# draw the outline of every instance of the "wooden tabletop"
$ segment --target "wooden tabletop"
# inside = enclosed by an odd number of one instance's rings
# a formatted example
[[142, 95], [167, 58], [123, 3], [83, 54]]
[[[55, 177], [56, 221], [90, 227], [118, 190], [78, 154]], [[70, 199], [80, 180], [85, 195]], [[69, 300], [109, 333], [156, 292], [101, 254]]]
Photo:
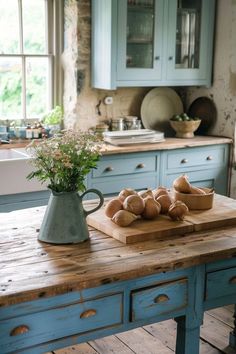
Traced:
[[[73, 290], [79, 290], [97, 286], [115, 281], [120, 281], [186, 267], [228, 258], [236, 257], [236, 227], [227, 227], [214, 229], [210, 231], [204, 231], [183, 235], [176, 235], [161, 239], [141, 242], [131, 245], [126, 245], [100, 232], [90, 228], [90, 240], [82, 244], [70, 245], [52, 245], [39, 242], [37, 236], [45, 210], [45, 206], [0, 214], [0, 307], [24, 301], [28, 301], [42, 297], [66, 293]], [[221, 197], [224, 202], [236, 208], [236, 201], [225, 197]], [[86, 207], [94, 205], [94, 201], [86, 203]]]

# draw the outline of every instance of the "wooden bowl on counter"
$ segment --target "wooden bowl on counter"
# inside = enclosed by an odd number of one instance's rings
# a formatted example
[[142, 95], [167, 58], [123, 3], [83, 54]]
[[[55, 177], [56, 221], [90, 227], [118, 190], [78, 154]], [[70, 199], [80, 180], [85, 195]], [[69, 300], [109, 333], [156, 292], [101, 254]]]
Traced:
[[173, 196], [174, 200], [179, 200], [183, 202], [187, 205], [190, 210], [204, 210], [211, 209], [213, 206], [214, 194], [214, 190], [207, 188], [199, 188], [206, 192], [206, 194], [195, 194], [181, 193], [175, 190], [173, 190]]
[[194, 133], [198, 128], [201, 122], [200, 118], [199, 120], [192, 120], [180, 121], [170, 120], [170, 124], [173, 129], [175, 130], [177, 139], [178, 138], [190, 138], [194, 137]]

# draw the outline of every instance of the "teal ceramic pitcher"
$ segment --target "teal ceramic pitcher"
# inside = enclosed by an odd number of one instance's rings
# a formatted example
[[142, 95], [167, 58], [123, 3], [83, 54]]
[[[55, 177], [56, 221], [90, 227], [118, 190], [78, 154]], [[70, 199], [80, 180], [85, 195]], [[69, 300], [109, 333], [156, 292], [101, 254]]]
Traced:
[[[81, 195], [77, 192], [65, 192], [57, 193], [52, 191], [46, 211], [43, 220], [39, 233], [38, 238], [41, 241], [49, 243], [58, 244], [79, 243], [88, 239], [89, 237], [88, 227], [86, 221], [86, 216], [91, 213], [99, 209], [103, 204], [104, 199], [102, 193], [95, 189], [89, 189]], [[90, 210], [86, 210], [83, 208], [82, 199], [87, 193], [93, 193], [97, 194], [99, 198], [98, 205], [94, 208]]]

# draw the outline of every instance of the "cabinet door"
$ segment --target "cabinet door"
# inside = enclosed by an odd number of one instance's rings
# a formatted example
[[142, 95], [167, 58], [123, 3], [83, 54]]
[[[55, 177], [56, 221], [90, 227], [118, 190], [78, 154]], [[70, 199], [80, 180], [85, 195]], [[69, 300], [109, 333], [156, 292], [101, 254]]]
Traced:
[[166, 60], [167, 70], [167, 81], [172, 81], [176, 80], [188, 82], [206, 85], [210, 85], [211, 77], [213, 36], [214, 18], [214, 8], [215, 0], [173, 0], [168, 2], [168, 34]]
[[162, 57], [161, 56], [162, 52], [163, 32], [162, 34], [163, 8], [163, 0], [118, 0], [118, 32], [117, 55], [117, 81], [125, 81], [132, 80], [132, 87], [140, 80], [145, 81], [160, 80], [161, 78]]

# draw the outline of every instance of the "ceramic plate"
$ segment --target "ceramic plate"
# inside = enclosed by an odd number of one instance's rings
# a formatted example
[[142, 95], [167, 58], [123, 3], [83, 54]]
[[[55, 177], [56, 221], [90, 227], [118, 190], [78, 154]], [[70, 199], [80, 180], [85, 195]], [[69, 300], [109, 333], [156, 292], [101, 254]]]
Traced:
[[116, 138], [120, 138], [138, 136], [144, 136], [152, 134], [156, 133], [155, 132], [155, 131], [147, 129], [141, 129], [137, 130], [133, 130], [117, 131], [112, 131], [104, 132], [103, 135], [105, 137]]
[[207, 97], [199, 97], [191, 103], [191, 104], [188, 111], [188, 115], [191, 117], [199, 117], [201, 120], [201, 124], [197, 130], [196, 133], [197, 134], [203, 135], [208, 133], [209, 129], [213, 128], [216, 122], [217, 116], [217, 110], [215, 104], [212, 99], [211, 99]]
[[144, 127], [148, 129], [157, 130], [164, 132], [166, 136], [171, 135], [175, 135], [169, 124], [169, 119], [174, 115], [183, 113], [183, 105], [181, 100], [177, 93], [173, 89], [167, 88], [153, 88], [144, 98], [141, 107], [141, 116]]

